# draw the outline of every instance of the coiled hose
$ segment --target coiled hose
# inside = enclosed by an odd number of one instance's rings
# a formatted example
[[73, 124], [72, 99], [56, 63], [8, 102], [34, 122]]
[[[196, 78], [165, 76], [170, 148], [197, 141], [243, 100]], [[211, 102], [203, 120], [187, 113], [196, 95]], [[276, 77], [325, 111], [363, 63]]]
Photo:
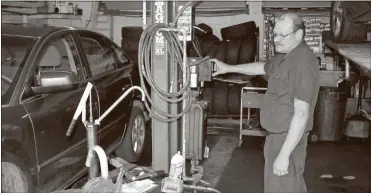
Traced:
[[[190, 67], [188, 66], [183, 70], [183, 49], [186, 49], [178, 38], [176, 31], [171, 31], [172, 28], [162, 23], [158, 23], [147, 26], [142, 33], [139, 44], [138, 57], [138, 63], [141, 86], [147, 98], [144, 103], [146, 108], [152, 117], [165, 122], [172, 122], [182, 117], [191, 108]], [[170, 29], [166, 31], [160, 30], [166, 40], [168, 48], [167, 51], [171, 58], [172, 65], [175, 65], [171, 73], [170, 92], [162, 90], [155, 82], [153, 78], [151, 67], [152, 58], [151, 54], [153, 49], [152, 45], [159, 29]], [[170, 114], [162, 110], [153, 102], [145, 85], [146, 81], [156, 94], [162, 99], [169, 103], [178, 103], [186, 99], [188, 101], [182, 112], [175, 114]], [[181, 72], [186, 74], [185, 78], [185, 82], [179, 90], [175, 92], [172, 92], [173, 85], [178, 83], [178, 80], [175, 80], [175, 75], [178, 71], [177, 64], [181, 70]], [[187, 3], [180, 11], [176, 17], [175, 21], [170, 26], [174, 25], [181, 14], [186, 8], [198, 2], [192, 2]], [[158, 112], [156, 114], [154, 110]], [[154, 109], [153, 111], [150, 106]]]

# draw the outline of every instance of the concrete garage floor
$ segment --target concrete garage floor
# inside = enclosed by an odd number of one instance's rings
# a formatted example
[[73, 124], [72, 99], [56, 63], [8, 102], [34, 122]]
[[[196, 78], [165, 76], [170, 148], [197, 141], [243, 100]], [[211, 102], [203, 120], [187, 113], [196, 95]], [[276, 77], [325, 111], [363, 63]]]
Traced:
[[[364, 142], [358, 139], [344, 140], [336, 143], [328, 142], [319, 142], [308, 146], [307, 164], [305, 176], [308, 189], [308, 193], [371, 193], [371, 139]], [[223, 193], [263, 193], [263, 174], [264, 160], [263, 153], [264, 137], [244, 137], [244, 141], [241, 147], [236, 147], [238, 138], [235, 131], [226, 131], [224, 130], [212, 135], [208, 135], [208, 145], [210, 149], [209, 158], [204, 160], [202, 163], [205, 171], [203, 179]], [[150, 166], [151, 161], [151, 149], [146, 149], [145, 155], [139, 165], [146, 166]], [[345, 176], [353, 176], [355, 179], [348, 180], [343, 178]], [[331, 175], [333, 178], [320, 178], [324, 175]]]
[[[321, 193], [325, 192], [338, 193], [367, 193], [371, 192], [371, 148], [370, 139], [366, 142], [356, 139], [352, 139], [334, 143], [320, 142], [313, 144], [309, 144], [305, 176], [309, 193]], [[226, 133], [220, 133], [217, 135], [211, 135], [208, 137], [211, 150], [209, 158], [203, 164], [206, 173], [204, 179], [212, 184], [220, 191], [226, 193], [263, 193], [263, 169], [264, 163], [263, 150], [264, 138], [260, 137], [244, 137], [244, 142], [241, 147], [235, 147], [237, 140], [236, 134]], [[355, 179], [351, 180], [342, 179], [345, 176], [354, 176]], [[332, 179], [320, 177], [327, 174], [333, 175]]]

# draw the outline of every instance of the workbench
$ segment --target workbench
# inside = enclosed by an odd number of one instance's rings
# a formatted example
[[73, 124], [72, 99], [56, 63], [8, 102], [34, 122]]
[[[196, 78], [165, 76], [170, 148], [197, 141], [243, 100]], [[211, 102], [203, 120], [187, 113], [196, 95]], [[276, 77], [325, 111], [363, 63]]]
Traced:
[[326, 46], [334, 50], [344, 57], [358, 66], [361, 70], [365, 72], [366, 75], [370, 76], [371, 74], [371, 43], [357, 44], [338, 44], [331, 41], [328, 40], [324, 42]]

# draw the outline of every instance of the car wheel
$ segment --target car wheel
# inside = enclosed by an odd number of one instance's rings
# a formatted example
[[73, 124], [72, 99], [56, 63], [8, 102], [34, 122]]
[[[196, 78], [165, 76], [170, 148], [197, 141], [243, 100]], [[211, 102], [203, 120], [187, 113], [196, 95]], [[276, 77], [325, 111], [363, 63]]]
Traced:
[[330, 23], [333, 41], [339, 43], [361, 43], [364, 41], [366, 34], [366, 29], [364, 25], [360, 23], [353, 22], [347, 19], [355, 16], [351, 10], [354, 4], [349, 2], [341, 1], [333, 1], [331, 8]]
[[1, 192], [5, 193], [20, 192], [31, 192], [29, 188], [29, 182], [28, 182], [26, 174], [22, 171], [21, 167], [20, 167], [13, 163], [5, 161], [2, 161], [1, 164]]
[[140, 158], [144, 148], [145, 142], [146, 132], [145, 121], [145, 117], [142, 109], [138, 107], [134, 106], [132, 110], [130, 118], [127, 127], [124, 138], [120, 145], [119, 146], [115, 151], [116, 155], [121, 158], [129, 162], [135, 162], [139, 161]]

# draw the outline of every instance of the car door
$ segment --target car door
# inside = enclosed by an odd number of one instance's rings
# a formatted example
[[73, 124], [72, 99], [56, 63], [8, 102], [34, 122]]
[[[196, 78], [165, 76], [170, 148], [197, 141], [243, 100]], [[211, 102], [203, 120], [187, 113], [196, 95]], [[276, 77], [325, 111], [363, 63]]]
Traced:
[[74, 90], [50, 94], [38, 95], [30, 94], [22, 96], [23, 104], [31, 118], [34, 129], [37, 148], [38, 165], [40, 192], [53, 190], [71, 181], [78, 171], [85, 168], [84, 164], [87, 153], [86, 136], [86, 131], [80, 119], [77, 123], [72, 136], [66, 138], [66, 132], [75, 112], [87, 82], [84, 75], [81, 63], [81, 59], [76, 48], [75, 40], [70, 32], [61, 32], [51, 37], [42, 45], [39, 53], [35, 61], [32, 79], [31, 83], [35, 86], [37, 84], [35, 80], [40, 71], [66, 71], [73, 72], [78, 78], [79, 87]]
[[[89, 75], [97, 89], [99, 93], [100, 108], [101, 110], [100, 114], [101, 116], [124, 92], [131, 87], [131, 78], [130, 73], [132, 66], [131, 61], [124, 55], [118, 59], [117, 55], [118, 51], [113, 42], [103, 35], [89, 31], [80, 31], [76, 34], [79, 40], [89, 73]], [[103, 120], [98, 131], [99, 135], [99, 144], [105, 149], [109, 147], [113, 142], [121, 137], [124, 131], [125, 125], [127, 118], [130, 113], [130, 106], [132, 101], [133, 93], [131, 93], [119, 103], [112, 112], [107, 115]]]

